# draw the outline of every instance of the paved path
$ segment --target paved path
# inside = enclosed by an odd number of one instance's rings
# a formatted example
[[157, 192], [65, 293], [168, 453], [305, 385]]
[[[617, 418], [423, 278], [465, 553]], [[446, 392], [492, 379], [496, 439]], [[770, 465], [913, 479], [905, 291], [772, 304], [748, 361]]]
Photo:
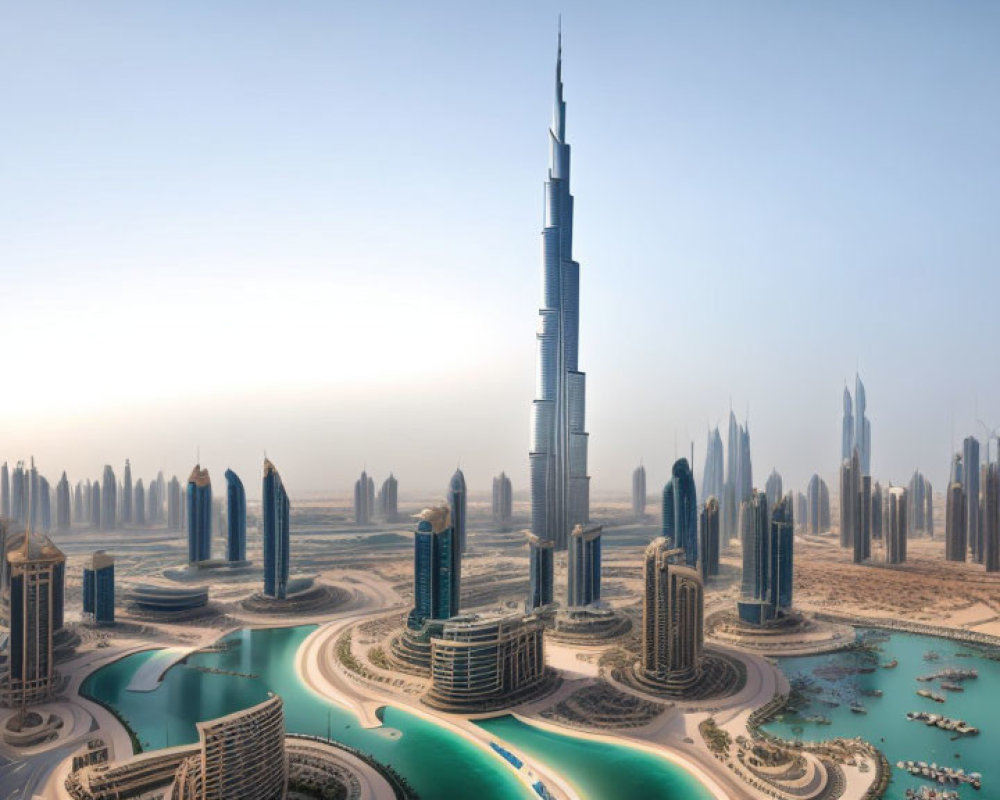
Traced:
[[159, 686], [163, 676], [169, 668], [199, 648], [190, 646], [188, 647], [168, 647], [161, 650], [147, 660], [134, 674], [126, 690], [134, 692], [148, 692], [155, 691]]

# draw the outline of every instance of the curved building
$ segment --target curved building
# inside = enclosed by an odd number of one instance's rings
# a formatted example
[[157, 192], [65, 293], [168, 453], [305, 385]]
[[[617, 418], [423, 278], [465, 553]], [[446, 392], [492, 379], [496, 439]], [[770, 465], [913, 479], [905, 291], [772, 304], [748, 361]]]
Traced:
[[[550, 163], [544, 190], [544, 207], [542, 296], [536, 335], [536, 392], [532, 407], [529, 453], [531, 496], [531, 531], [538, 539], [553, 542], [556, 549], [565, 551], [573, 526], [589, 522], [589, 478], [587, 474], [588, 435], [585, 430], [585, 374], [578, 369], [579, 290], [579, 266], [572, 254], [574, 201], [570, 191], [570, 147], [566, 140], [566, 112], [561, 74], [561, 36], [556, 66], [554, 114], [549, 133]], [[552, 594], [550, 586], [540, 593], [546, 597]], [[553, 575], [547, 574], [543, 579], [550, 584]]]
[[589, 606], [599, 601], [601, 594], [601, 542], [602, 526], [585, 526], [577, 524], [571, 535], [567, 562], [567, 606], [571, 608], [580, 608]]
[[714, 496], [709, 498], [701, 508], [699, 519], [699, 535], [698, 568], [703, 581], [707, 581], [708, 577], [719, 575], [720, 543], [720, 508], [718, 500]]
[[502, 472], [493, 479], [493, 490], [492, 513], [494, 521], [503, 525], [508, 524], [512, 517], [512, 484], [506, 473]]
[[451, 510], [447, 505], [423, 510], [420, 514], [417, 529], [414, 535], [414, 607], [409, 614], [407, 624], [413, 630], [420, 630], [426, 621], [448, 619], [458, 615], [460, 604], [461, 553], [457, 534], [451, 520]]
[[189, 563], [211, 560], [212, 513], [212, 495], [210, 477], [207, 469], [203, 469], [196, 463], [187, 483], [187, 510]]
[[637, 519], [641, 519], [645, 516], [646, 496], [646, 472], [644, 466], [642, 464], [633, 471], [632, 478], [632, 506], [633, 516]]
[[227, 512], [226, 516], [227, 524], [227, 560], [231, 562], [240, 562], [246, 560], [246, 502], [245, 491], [242, 481], [230, 468], [224, 474], [227, 484]]
[[289, 575], [290, 545], [290, 503], [279, 474], [271, 462], [265, 458], [262, 493], [263, 543], [264, 557], [264, 594], [271, 597], [282, 599], [286, 598]]
[[139, 610], [156, 614], [177, 614], [204, 607], [208, 604], [209, 592], [208, 586], [171, 586], [156, 584], [136, 584], [128, 591], [128, 598]]
[[642, 619], [643, 631], [641, 669], [644, 678], [673, 691], [682, 692], [696, 683], [701, 675], [704, 634], [704, 592], [702, 579], [695, 570], [676, 562], [685, 555], [665, 537], [658, 537], [646, 547], [644, 563], [645, 583]]
[[448, 496], [448, 501], [451, 511], [451, 526], [455, 532], [460, 552], [466, 552], [467, 534], [467, 492], [465, 478], [461, 469], [456, 469], [449, 483]]
[[661, 535], [672, 542], [672, 547], [683, 549], [686, 564], [693, 567], [698, 563], [698, 514], [696, 490], [693, 476], [687, 458], [681, 458], [674, 463], [670, 479], [663, 490]]

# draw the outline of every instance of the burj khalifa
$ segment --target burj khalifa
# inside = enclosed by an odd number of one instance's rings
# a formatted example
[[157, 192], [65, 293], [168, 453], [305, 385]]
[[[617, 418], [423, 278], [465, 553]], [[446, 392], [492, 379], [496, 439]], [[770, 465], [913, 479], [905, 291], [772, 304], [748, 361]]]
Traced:
[[[573, 526], [589, 522], [589, 477], [587, 473], [588, 435], [585, 430], [585, 374], [578, 369], [579, 313], [579, 266], [572, 254], [573, 198], [570, 192], [570, 147], [565, 138], [566, 111], [561, 74], [561, 34], [557, 59], [553, 120], [549, 130], [550, 162], [545, 188], [544, 227], [542, 234], [542, 297], [538, 320], [536, 394], [533, 402], [530, 438], [531, 524], [533, 551], [542, 543], [558, 550], [565, 549]], [[551, 597], [551, 569], [549, 565], [547, 576], [538, 576], [548, 584], [540, 594]]]

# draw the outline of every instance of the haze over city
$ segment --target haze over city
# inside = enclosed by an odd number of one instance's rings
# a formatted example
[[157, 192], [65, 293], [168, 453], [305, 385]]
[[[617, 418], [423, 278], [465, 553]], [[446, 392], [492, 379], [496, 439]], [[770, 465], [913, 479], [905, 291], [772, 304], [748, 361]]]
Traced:
[[1000, 381], [993, 360], [1000, 235], [993, 219], [1000, 183], [997, 162], [1000, 9], [991, 4], [630, 4], [628, 8], [520, 2], [487, 9], [459, 4], [405, 5], [110, 3], [9, 5], [0, 12], [0, 69], [5, 76], [4, 185], [0, 206], [7, 389], [0, 430], [6, 458], [35, 456], [44, 473], [85, 479], [129, 456], [138, 475], [187, 474], [198, 452], [211, 470], [257, 474], [264, 450], [278, 463], [291, 493], [347, 493], [361, 468], [399, 477], [403, 492], [439, 489], [458, 462], [477, 492], [502, 468], [525, 491], [544, 171], [557, 14], [562, 13], [576, 203], [575, 255], [581, 265], [581, 367], [589, 376], [590, 469], [594, 494], [623, 491], [641, 458], [655, 487], [693, 439], [699, 480], [707, 427], [748, 411], [759, 479], [774, 466], [800, 491], [814, 471], [835, 482], [842, 388], [861, 369], [873, 428], [873, 472], [903, 483], [916, 466], [942, 488], [954, 443], [1000, 421]]

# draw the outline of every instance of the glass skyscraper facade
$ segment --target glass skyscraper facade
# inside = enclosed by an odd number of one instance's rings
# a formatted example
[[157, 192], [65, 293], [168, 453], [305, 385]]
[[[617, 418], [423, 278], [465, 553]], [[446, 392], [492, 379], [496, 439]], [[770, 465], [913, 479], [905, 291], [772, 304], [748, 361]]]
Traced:
[[264, 568], [264, 595], [276, 598], [285, 598], [289, 574], [290, 546], [290, 503], [279, 474], [275, 467], [269, 460], [265, 459], [262, 494]]
[[755, 492], [746, 507], [749, 516], [743, 555], [743, 568], [738, 612], [741, 621], [755, 625], [764, 624], [790, 608], [792, 601], [794, 516], [790, 496], [782, 497], [769, 515], [766, 494]]
[[83, 610], [85, 614], [92, 614], [95, 622], [99, 624], [113, 624], [115, 619], [114, 558], [103, 551], [96, 551], [83, 570]]
[[461, 572], [461, 555], [459, 538], [453, 524], [450, 507], [443, 506], [424, 510], [421, 514], [414, 537], [414, 606], [409, 615], [407, 625], [417, 631], [429, 619], [446, 620], [458, 615], [460, 606]]
[[572, 607], [583, 607], [588, 606], [600, 600], [601, 580], [601, 526], [586, 527], [578, 524], [571, 533], [568, 556], [568, 576], [567, 606]]
[[698, 561], [698, 507], [694, 479], [687, 458], [681, 458], [674, 463], [671, 473], [671, 478], [664, 487], [662, 511], [662, 536], [671, 542], [671, 547], [683, 549], [685, 553], [684, 558], [686, 565], [694, 567]]
[[212, 515], [212, 495], [210, 478], [207, 469], [203, 469], [196, 465], [189, 478], [187, 488], [188, 553], [190, 564], [211, 559]]
[[465, 478], [461, 469], [456, 469], [449, 483], [448, 496], [448, 501], [451, 511], [451, 526], [454, 530], [462, 553], [466, 552], [467, 536], [467, 492]]
[[244, 487], [242, 481], [231, 469], [226, 469], [225, 478], [227, 482], [227, 560], [231, 562], [240, 562], [246, 560], [246, 500]]
[[[549, 132], [550, 160], [544, 194], [543, 265], [542, 297], [536, 337], [537, 349], [536, 395], [533, 402], [529, 452], [531, 499], [531, 532], [540, 540], [552, 542], [556, 549], [566, 550], [570, 533], [576, 524], [586, 524], [589, 519], [589, 478], [587, 474], [588, 435], [585, 430], [585, 374], [578, 369], [579, 292], [579, 264], [573, 260], [573, 198], [570, 192], [570, 147], [566, 140], [566, 111], [561, 74], [561, 39], [556, 66], [554, 114]], [[546, 585], [531, 594], [533, 598], [552, 597], [551, 559], [541, 558], [536, 565], [543, 571], [536, 578]]]

